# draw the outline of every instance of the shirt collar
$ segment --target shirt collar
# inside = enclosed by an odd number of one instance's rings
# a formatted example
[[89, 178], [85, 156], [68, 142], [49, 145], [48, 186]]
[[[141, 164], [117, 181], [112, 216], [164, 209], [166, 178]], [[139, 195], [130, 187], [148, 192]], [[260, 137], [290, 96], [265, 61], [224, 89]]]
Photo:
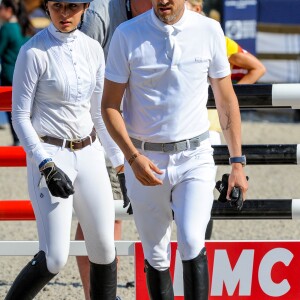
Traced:
[[157, 17], [155, 13], [153, 8], [152, 7], [151, 13], [151, 17], [152, 21], [154, 24], [158, 29], [167, 33], [169, 32], [173, 32], [174, 29], [177, 32], [179, 32], [183, 30], [187, 23], [188, 18], [187, 15], [187, 10], [185, 6], [184, 8], [184, 12], [182, 16], [179, 21], [174, 24], [170, 25], [163, 22]]
[[57, 39], [62, 42], [71, 42], [75, 40], [73, 39], [76, 39], [79, 33], [79, 29], [78, 31], [77, 29], [69, 33], [65, 33], [59, 32], [55, 26], [51, 23], [48, 28], [48, 30], [50, 33], [52, 35]]

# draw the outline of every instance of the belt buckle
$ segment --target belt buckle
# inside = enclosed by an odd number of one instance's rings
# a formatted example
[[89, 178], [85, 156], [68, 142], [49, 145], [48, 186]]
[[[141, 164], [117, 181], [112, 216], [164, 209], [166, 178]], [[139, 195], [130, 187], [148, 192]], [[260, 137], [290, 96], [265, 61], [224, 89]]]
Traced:
[[75, 140], [77, 139], [73, 140], [70, 140], [70, 150], [74, 152], [74, 151], [81, 150], [79, 149], [75, 149], [74, 146], [75, 144], [82, 143], [82, 140], [80, 139]]

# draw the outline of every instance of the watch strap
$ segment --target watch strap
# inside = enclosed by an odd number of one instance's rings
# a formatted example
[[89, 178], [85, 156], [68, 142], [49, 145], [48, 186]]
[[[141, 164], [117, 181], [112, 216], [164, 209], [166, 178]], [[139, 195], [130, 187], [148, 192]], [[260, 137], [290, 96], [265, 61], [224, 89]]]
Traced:
[[246, 165], [246, 156], [244, 155], [240, 156], [232, 157], [229, 158], [229, 164], [231, 165], [233, 163], [241, 163], [243, 166]]

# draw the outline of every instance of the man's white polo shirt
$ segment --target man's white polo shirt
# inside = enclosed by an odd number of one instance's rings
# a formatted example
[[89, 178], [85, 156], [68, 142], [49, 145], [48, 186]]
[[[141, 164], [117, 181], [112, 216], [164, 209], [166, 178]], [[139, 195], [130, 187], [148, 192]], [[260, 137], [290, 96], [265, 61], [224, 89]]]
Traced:
[[130, 136], [141, 140], [155, 142], [172, 142], [194, 137], [208, 130], [209, 124], [206, 107], [208, 95], [208, 76], [215, 78], [221, 78], [230, 74], [230, 68], [226, 54], [224, 34], [218, 22], [186, 9], [181, 19], [175, 25], [167, 25], [159, 20], [152, 9], [142, 15], [120, 25], [116, 30], [112, 39], [108, 55], [106, 70], [106, 78], [117, 83], [128, 83], [123, 104], [123, 114], [127, 129]]

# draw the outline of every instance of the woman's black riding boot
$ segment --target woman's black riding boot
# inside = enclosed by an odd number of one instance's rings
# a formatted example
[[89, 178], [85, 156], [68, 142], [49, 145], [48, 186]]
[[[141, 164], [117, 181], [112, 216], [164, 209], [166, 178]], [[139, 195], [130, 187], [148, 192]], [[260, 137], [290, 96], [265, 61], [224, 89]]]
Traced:
[[169, 270], [169, 267], [167, 270], [163, 271], [159, 271], [154, 268], [149, 264], [147, 260], [145, 260], [145, 271], [146, 275], [147, 285], [149, 296], [151, 300], [172, 300], [174, 299], [174, 295], [172, 282]]
[[213, 225], [213, 221], [214, 220], [210, 219], [207, 226], [205, 234], [205, 240], [210, 240], [212, 235]]
[[209, 292], [209, 283], [208, 266], [206, 252], [206, 248], [204, 247], [198, 256], [192, 260], [182, 261], [183, 265], [184, 294], [184, 300], [207, 300]]
[[33, 299], [39, 292], [56, 274], [50, 273], [47, 268], [45, 252], [40, 250], [34, 257], [23, 269], [19, 274], [13, 283], [4, 300], [29, 300]]
[[116, 258], [112, 263], [103, 265], [104, 264], [97, 264], [90, 262], [90, 294], [91, 300], [116, 300], [117, 284], [117, 260]]

